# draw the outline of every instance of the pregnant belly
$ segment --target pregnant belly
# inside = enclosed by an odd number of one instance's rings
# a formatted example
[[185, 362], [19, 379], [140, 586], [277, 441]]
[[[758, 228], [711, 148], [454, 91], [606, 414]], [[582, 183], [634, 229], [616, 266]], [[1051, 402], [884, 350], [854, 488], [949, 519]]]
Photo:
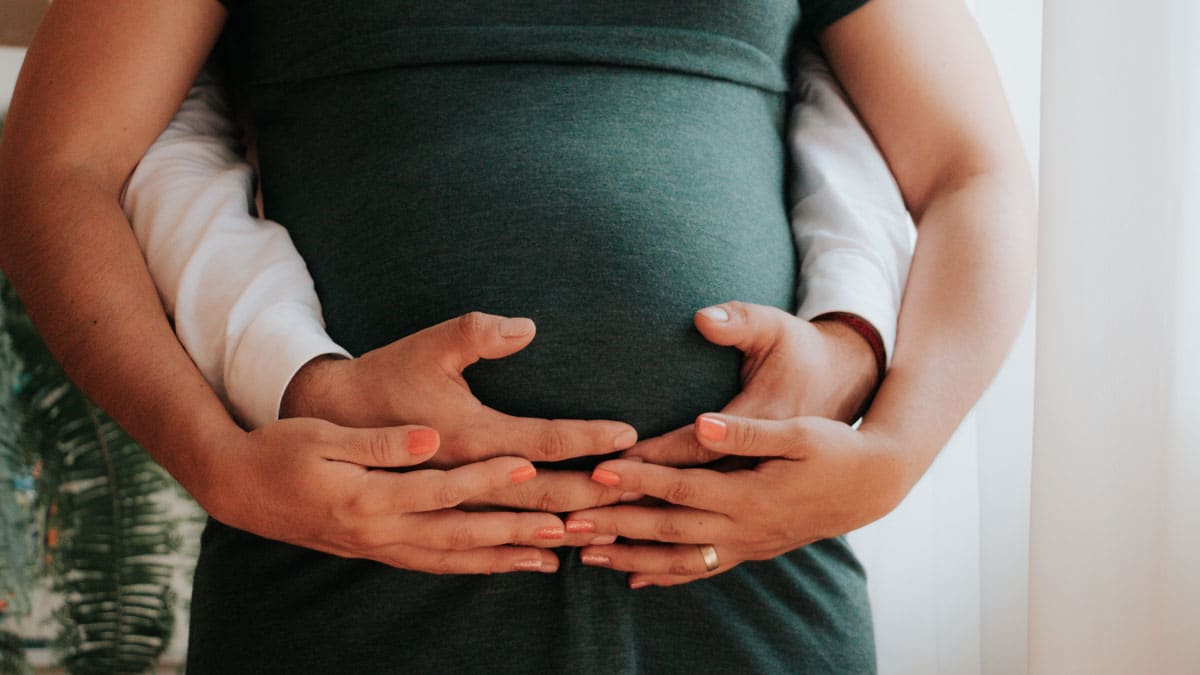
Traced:
[[[708, 344], [691, 325], [695, 310], [732, 298], [790, 309], [794, 301], [795, 257], [785, 212], [778, 98], [763, 91], [709, 78], [604, 67], [496, 65], [411, 69], [398, 82], [395, 73], [361, 73], [336, 81], [312, 81], [302, 112], [283, 105], [262, 110], [260, 149], [268, 214], [286, 224], [314, 275], [331, 336], [358, 354], [470, 310], [533, 318], [539, 327], [535, 341], [518, 355], [469, 368], [466, 378], [480, 400], [507, 413], [543, 417], [608, 418], [628, 421], [647, 437], [687, 424], [700, 412], [719, 408], [739, 390], [740, 353]], [[368, 116], [358, 91], [372, 91]]]

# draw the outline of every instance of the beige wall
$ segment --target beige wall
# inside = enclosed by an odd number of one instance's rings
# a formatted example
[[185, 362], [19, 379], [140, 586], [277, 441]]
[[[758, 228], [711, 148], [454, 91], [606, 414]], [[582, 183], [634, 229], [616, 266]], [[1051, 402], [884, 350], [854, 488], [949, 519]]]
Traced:
[[21, 46], [28, 44], [48, 4], [48, 0], [0, 0], [0, 45]]

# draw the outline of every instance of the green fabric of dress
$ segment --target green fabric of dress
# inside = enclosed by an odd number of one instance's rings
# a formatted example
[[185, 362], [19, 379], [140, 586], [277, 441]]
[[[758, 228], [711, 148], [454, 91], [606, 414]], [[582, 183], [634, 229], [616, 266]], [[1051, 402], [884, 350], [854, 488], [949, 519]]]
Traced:
[[[785, 203], [787, 76], [791, 45], [866, 1], [708, 0], [340, 2], [249, 0], [229, 3], [235, 73], [256, 123], [266, 213], [286, 226], [314, 276], [331, 336], [356, 355], [470, 310], [531, 317], [539, 324], [535, 343], [514, 357], [476, 365], [466, 373], [473, 390], [486, 404], [519, 416], [625, 419], [647, 438], [687, 424], [700, 412], [718, 409], [738, 391], [740, 354], [705, 342], [690, 324], [694, 310], [730, 298], [794, 309], [796, 260]], [[265, 540], [210, 521], [195, 579], [189, 657], [190, 672], [823, 672], [874, 672], [874, 656], [863, 572], [842, 539], [829, 540], [683, 587], [629, 591], [622, 573], [585, 567], [566, 549], [557, 575], [434, 576], [333, 557]]]

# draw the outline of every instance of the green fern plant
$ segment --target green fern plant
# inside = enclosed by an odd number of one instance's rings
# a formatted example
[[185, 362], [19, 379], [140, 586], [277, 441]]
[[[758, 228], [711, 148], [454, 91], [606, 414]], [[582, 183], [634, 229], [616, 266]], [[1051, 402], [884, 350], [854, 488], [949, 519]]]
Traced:
[[[0, 617], [7, 611], [17, 615], [27, 613], [31, 606], [29, 594], [35, 574], [35, 555], [32, 537], [33, 512], [29, 501], [32, 462], [21, 440], [21, 418], [17, 396], [19, 385], [20, 362], [14, 350], [10, 336], [3, 329], [6, 317], [4, 305], [0, 303], [0, 604]], [[30, 673], [19, 634], [8, 630], [0, 630], [0, 673]]]
[[[35, 486], [47, 563], [41, 572], [51, 576], [52, 586], [65, 600], [56, 616], [60, 627], [54, 642], [69, 673], [133, 673], [151, 670], [168, 643], [174, 627], [174, 594], [170, 587], [173, 570], [167, 557], [181, 548], [174, 521], [163, 498], [173, 492], [171, 480], [136, 443], [71, 384], [39, 338], [11, 288], [0, 277], [0, 298], [4, 307], [0, 334], [6, 335], [18, 363], [15, 398], [18, 415], [18, 450], [27, 464], [31, 457], [39, 469]], [[19, 555], [18, 548], [8, 549], [10, 557]], [[3, 521], [0, 526], [11, 528], [15, 524]]]

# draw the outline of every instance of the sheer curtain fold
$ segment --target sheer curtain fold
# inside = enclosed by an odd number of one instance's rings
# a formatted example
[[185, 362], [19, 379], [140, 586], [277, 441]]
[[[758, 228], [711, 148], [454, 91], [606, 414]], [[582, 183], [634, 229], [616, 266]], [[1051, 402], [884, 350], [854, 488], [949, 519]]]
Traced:
[[1200, 275], [1197, 270], [1200, 218], [1200, 47], [1200, 10], [1193, 0], [1130, 3], [1058, 0], [1046, 6], [1042, 226], [1031, 566], [1030, 673], [1200, 673], [1200, 590], [1195, 577], [1200, 565], [1200, 458], [1200, 357]]

